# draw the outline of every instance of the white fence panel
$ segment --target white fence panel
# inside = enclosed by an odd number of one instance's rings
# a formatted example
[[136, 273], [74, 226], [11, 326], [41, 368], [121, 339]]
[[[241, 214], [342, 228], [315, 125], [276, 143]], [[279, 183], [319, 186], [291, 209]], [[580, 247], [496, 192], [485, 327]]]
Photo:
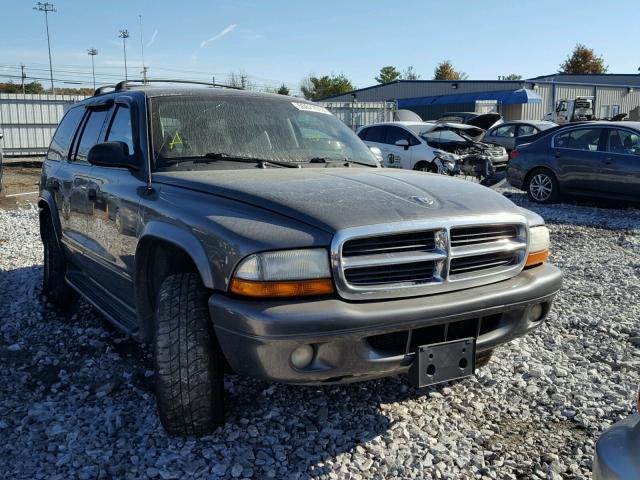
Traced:
[[324, 107], [337, 117], [344, 123], [355, 131], [362, 126], [382, 122], [389, 122], [394, 120], [394, 116], [398, 105], [394, 102], [357, 102], [318, 102], [318, 104]]
[[20, 94], [10, 94], [0, 93], [0, 131], [5, 137], [0, 141], [6, 156], [16, 156], [39, 155], [45, 153], [57, 126], [67, 108], [74, 103], [87, 97], [72, 95]]

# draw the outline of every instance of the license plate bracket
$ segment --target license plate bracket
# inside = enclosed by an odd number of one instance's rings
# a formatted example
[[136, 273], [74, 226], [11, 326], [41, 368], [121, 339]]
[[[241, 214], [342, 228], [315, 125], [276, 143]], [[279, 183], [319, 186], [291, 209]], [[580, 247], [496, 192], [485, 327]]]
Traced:
[[413, 362], [409, 371], [409, 379], [412, 385], [419, 387], [423, 387], [469, 376], [475, 373], [475, 338], [467, 338], [458, 340], [420, 346], [416, 349]]

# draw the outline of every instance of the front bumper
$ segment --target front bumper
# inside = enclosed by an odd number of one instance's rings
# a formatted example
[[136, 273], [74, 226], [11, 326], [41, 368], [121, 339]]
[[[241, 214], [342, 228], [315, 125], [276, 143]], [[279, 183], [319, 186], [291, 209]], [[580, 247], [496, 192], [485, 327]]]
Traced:
[[[422, 297], [370, 302], [348, 302], [338, 299], [323, 299], [255, 301], [219, 294], [212, 295], [209, 300], [209, 308], [217, 336], [225, 357], [236, 372], [272, 381], [303, 384], [335, 383], [361, 380], [407, 372], [413, 360], [413, 348], [418, 345], [471, 336], [477, 337], [476, 352], [481, 353], [527, 333], [541, 324], [562, 282], [562, 273], [552, 265], [544, 264], [527, 270], [508, 280], [470, 289]], [[299, 370], [290, 363], [291, 352], [302, 344], [313, 344], [316, 357], [309, 367]], [[534, 304], [543, 304], [544, 317], [533, 324], [527, 318], [527, 312]]]

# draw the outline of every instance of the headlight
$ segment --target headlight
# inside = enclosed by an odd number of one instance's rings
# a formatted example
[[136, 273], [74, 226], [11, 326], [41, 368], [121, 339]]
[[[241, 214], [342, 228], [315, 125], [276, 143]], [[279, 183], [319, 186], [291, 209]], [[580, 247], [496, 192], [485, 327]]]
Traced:
[[529, 253], [524, 267], [526, 267], [538, 265], [547, 260], [549, 256], [550, 240], [549, 231], [546, 226], [538, 226], [529, 228]]
[[258, 253], [249, 256], [241, 261], [230, 284], [230, 291], [239, 295], [255, 297], [284, 297], [318, 295], [331, 294], [333, 290], [328, 252], [324, 249], [298, 249]]
[[443, 151], [441, 150], [437, 150], [434, 152], [436, 156], [442, 160], [450, 162], [456, 162], [460, 157], [452, 153]]

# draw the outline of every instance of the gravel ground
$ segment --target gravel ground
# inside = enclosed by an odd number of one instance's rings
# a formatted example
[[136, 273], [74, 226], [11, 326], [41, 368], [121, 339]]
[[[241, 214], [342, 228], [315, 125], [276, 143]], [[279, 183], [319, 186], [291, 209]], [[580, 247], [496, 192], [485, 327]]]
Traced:
[[589, 478], [595, 439], [609, 425], [632, 412], [632, 393], [640, 376], [640, 210], [619, 210], [569, 204], [544, 207], [530, 205], [521, 193], [503, 190], [514, 202], [541, 212], [551, 226], [553, 246], [552, 261], [565, 271], [565, 287], [557, 299], [549, 321], [537, 331], [498, 350], [492, 362], [474, 377], [433, 388], [415, 390], [401, 377], [344, 386], [319, 388], [270, 385], [253, 379], [227, 376], [228, 410], [226, 426], [203, 439], [174, 439], [166, 437], [156, 416], [150, 355], [111, 327], [85, 302], [69, 312], [55, 311], [40, 295], [42, 252], [35, 208], [0, 212], [0, 384], [0, 478], [264, 478]]

